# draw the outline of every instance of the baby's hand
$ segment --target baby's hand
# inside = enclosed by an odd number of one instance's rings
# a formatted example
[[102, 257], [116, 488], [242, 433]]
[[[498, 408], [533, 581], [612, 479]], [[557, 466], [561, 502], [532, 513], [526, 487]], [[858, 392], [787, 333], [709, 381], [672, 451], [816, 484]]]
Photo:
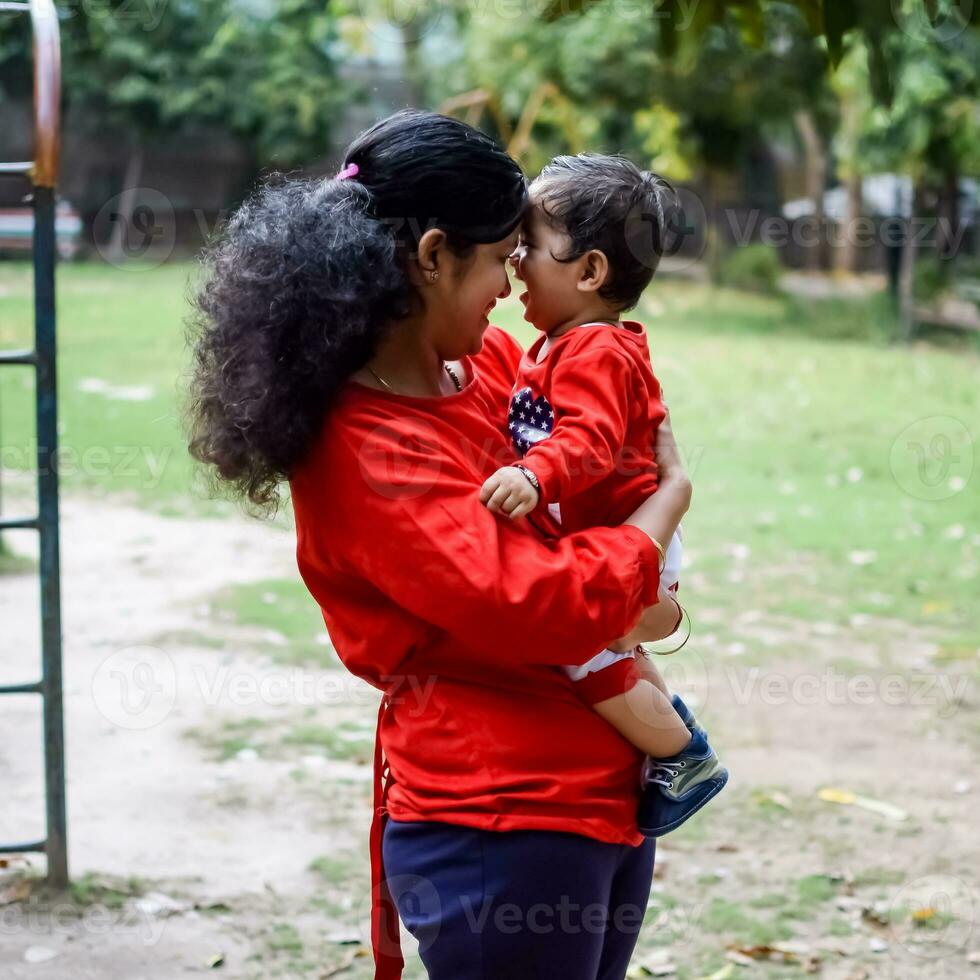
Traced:
[[498, 469], [483, 485], [480, 492], [480, 500], [492, 512], [501, 512], [513, 519], [529, 514], [538, 504], [539, 494], [521, 470], [512, 465]]

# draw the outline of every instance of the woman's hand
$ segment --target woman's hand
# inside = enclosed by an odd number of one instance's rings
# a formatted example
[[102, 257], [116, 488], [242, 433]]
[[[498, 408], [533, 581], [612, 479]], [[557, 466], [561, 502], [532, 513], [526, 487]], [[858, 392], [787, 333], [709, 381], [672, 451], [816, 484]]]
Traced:
[[608, 645], [609, 649], [621, 653], [633, 649], [637, 644], [657, 641], [672, 635], [680, 626], [682, 615], [681, 608], [671, 593], [661, 587], [659, 591], [658, 602], [646, 608], [637, 624], [628, 635]]

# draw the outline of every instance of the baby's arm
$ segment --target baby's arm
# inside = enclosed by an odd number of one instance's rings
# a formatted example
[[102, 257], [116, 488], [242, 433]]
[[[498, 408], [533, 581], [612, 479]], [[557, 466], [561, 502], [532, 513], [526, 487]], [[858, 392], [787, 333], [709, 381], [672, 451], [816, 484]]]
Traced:
[[659, 670], [646, 652], [641, 647], [637, 650], [636, 657], [638, 670], [642, 678], [657, 687], [665, 696], [670, 697], [670, 692], [662, 675]]
[[653, 758], [667, 758], [683, 750], [690, 741], [691, 733], [673, 706], [669, 692], [644, 676], [626, 692], [593, 705], [593, 709], [631, 743]]
[[561, 409], [550, 435], [530, 447], [521, 462], [538, 480], [541, 498], [548, 504], [588, 489], [620, 465], [629, 417], [629, 409], [639, 367], [621, 347], [601, 343], [585, 343], [562, 354], [551, 375], [549, 397]]
[[668, 757], [682, 750], [691, 736], [684, 722], [674, 709], [669, 691], [659, 672], [647, 658], [641, 647], [619, 654], [607, 648], [581, 666], [563, 667], [565, 674], [571, 679], [580, 698], [633, 745], [655, 758]]

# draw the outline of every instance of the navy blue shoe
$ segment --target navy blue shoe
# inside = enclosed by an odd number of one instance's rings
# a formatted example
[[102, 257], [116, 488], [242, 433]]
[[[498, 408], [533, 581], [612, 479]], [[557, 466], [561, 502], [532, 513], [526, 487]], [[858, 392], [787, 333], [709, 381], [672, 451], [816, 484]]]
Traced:
[[687, 747], [676, 755], [665, 759], [648, 758], [638, 816], [639, 831], [646, 837], [660, 837], [679, 827], [718, 794], [728, 781], [729, 773], [720, 763], [702, 731], [696, 728]]
[[696, 729], [700, 731], [707, 740], [708, 736], [707, 730], [699, 724], [694, 714], [679, 695], [675, 693], [672, 696], [672, 705], [685, 724], [692, 732]]

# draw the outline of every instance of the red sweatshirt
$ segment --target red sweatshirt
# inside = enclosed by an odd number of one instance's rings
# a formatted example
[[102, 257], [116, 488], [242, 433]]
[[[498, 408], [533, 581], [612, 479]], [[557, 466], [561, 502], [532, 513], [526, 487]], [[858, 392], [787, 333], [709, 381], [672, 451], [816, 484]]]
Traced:
[[[596, 528], [548, 540], [527, 523], [493, 515], [479, 501], [480, 486], [496, 469], [515, 459], [501, 426], [522, 353], [517, 343], [500, 329], [490, 327], [480, 354], [465, 360], [468, 382], [460, 393], [443, 397], [409, 397], [348, 382], [306, 459], [290, 478], [300, 575], [321, 607], [331, 639], [348, 670], [382, 690], [376, 757], [376, 801], [371, 843], [373, 892], [372, 929], [378, 977], [400, 977], [396, 914], [385, 887], [380, 845], [382, 813], [400, 820], [433, 820], [491, 830], [536, 829], [573, 832], [613, 843], [641, 844], [636, 822], [641, 753], [582, 702], [558, 665], [584, 663], [609, 642], [627, 633], [658, 595], [658, 555], [648, 536], [634, 526]], [[626, 691], [639, 679], [634, 660], [626, 660], [619, 676], [619, 690]], [[383, 752], [389, 773], [382, 793]]]
[[656, 432], [666, 413], [658, 380], [653, 373], [644, 329], [638, 321], [626, 320], [619, 326], [598, 323], [576, 327], [554, 340], [540, 363], [536, 360], [546, 337], [542, 334], [523, 357], [512, 395], [508, 424], [514, 448], [541, 483], [541, 504], [559, 502], [564, 533], [589, 527], [618, 525], [658, 488], [654, 443]]

